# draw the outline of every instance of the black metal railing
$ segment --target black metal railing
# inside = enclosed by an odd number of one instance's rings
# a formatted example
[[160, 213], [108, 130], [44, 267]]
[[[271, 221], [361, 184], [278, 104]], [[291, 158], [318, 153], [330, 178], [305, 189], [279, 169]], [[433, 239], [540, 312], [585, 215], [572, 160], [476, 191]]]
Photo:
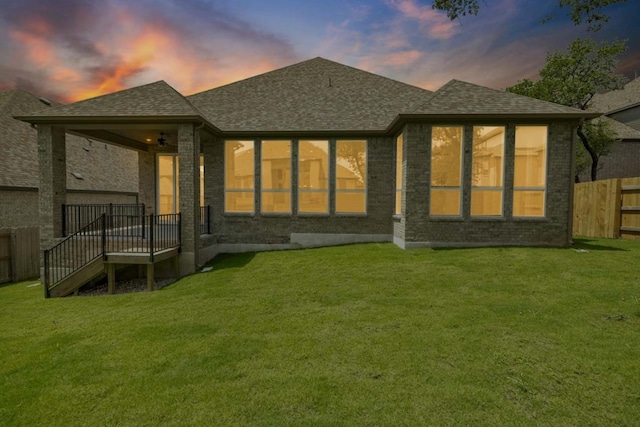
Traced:
[[[111, 230], [119, 230], [130, 225], [132, 223], [140, 223], [145, 214], [145, 204], [62, 204], [62, 233], [64, 237], [75, 233], [104, 214], [108, 217], [106, 227]], [[145, 228], [143, 227], [138, 230], [144, 232]], [[129, 235], [130, 231], [125, 233]]]
[[200, 206], [200, 234], [211, 234], [211, 208], [209, 204], [205, 206]]
[[[106, 252], [127, 253], [148, 253], [152, 254], [162, 250], [180, 246], [180, 214], [148, 215], [140, 218], [140, 224], [136, 225], [132, 224], [119, 230], [106, 230]], [[144, 227], [143, 231], [138, 230], [139, 227]], [[126, 229], [131, 231], [125, 234]]]
[[44, 251], [44, 279], [45, 297], [49, 297], [49, 289], [92, 261], [104, 254], [105, 247], [106, 223], [106, 216], [103, 214], [72, 235], [61, 241], [50, 249]]
[[[167, 249], [181, 247], [181, 214], [149, 215], [136, 216], [126, 215], [107, 215], [103, 214], [87, 225], [58, 243], [50, 249], [44, 251], [44, 279], [45, 297], [49, 297], [49, 291], [59, 283], [97, 258], [111, 252], [122, 253], [138, 253], [149, 254], [152, 262], [155, 253]], [[120, 227], [108, 228], [108, 224], [120, 224]]]

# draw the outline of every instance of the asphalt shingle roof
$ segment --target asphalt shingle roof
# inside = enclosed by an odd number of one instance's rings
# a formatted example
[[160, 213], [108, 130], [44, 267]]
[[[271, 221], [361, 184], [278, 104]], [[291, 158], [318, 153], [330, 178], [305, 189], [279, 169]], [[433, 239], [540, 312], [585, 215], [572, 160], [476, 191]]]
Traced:
[[637, 78], [626, 84], [624, 88], [620, 90], [616, 90], [596, 95], [592, 98], [591, 110], [606, 113], [636, 104], [640, 103], [640, 78]]
[[139, 116], [143, 117], [152, 116], [198, 116], [202, 114], [177, 91], [163, 80], [152, 83], [65, 105], [34, 113], [33, 117], [45, 116], [66, 117], [108, 117]]
[[615, 131], [619, 139], [628, 140], [640, 140], [640, 131], [614, 119], [612, 119], [606, 116], [602, 116], [593, 120], [600, 120], [608, 122], [613, 130]]
[[298, 131], [385, 130], [398, 113], [409, 112], [425, 101], [431, 95], [430, 91], [321, 58], [316, 58], [227, 85], [189, 96], [189, 100], [204, 113], [207, 119], [223, 131]]
[[583, 111], [557, 104], [489, 88], [457, 80], [452, 80], [439, 89], [422, 105], [410, 113], [424, 115], [511, 115], [564, 114], [579, 115], [584, 113]]

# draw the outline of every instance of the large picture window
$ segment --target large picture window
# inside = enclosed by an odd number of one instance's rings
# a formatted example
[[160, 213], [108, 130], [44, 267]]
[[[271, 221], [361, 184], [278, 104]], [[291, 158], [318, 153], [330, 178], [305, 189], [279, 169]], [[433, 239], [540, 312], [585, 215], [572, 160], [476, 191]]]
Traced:
[[366, 213], [366, 188], [367, 166], [367, 143], [363, 140], [337, 140], [336, 145], [336, 213], [354, 213], [361, 214]]
[[261, 149], [262, 156], [261, 165], [261, 209], [263, 213], [291, 213], [291, 141], [263, 141]]
[[403, 134], [401, 133], [396, 140], [396, 176], [395, 209], [395, 215], [402, 215], [402, 190], [403, 168]]
[[328, 195], [329, 181], [328, 161], [329, 155], [329, 145], [328, 141], [321, 141], [301, 140], [298, 145], [299, 149], [298, 176], [298, 213], [321, 213], [328, 214], [329, 210], [329, 193]]
[[441, 126], [432, 128], [430, 199], [430, 215], [437, 216], [461, 216], [462, 151], [463, 141], [463, 126]]
[[501, 216], [503, 212], [503, 193], [505, 138], [505, 128], [492, 126], [474, 126], [473, 131], [471, 208], [471, 216]]
[[232, 213], [254, 213], [254, 141], [225, 141], [225, 212]]
[[547, 148], [547, 140], [548, 130], [547, 126], [516, 126], [515, 141], [514, 191], [513, 212], [513, 217], [544, 217], [545, 211]]

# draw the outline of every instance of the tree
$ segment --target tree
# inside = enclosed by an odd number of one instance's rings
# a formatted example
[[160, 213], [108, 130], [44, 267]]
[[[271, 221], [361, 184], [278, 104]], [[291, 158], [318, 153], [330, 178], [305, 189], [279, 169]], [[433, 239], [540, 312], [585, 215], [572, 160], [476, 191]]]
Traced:
[[[606, 7], [612, 5], [626, 2], [628, 0], [558, 0], [558, 6], [561, 8], [570, 8], [569, 15], [576, 26], [586, 23], [588, 31], [594, 32], [600, 30], [603, 23], [608, 22], [609, 17], [602, 10]], [[477, 15], [480, 8], [479, 0], [434, 0], [433, 9], [444, 11], [451, 20], [455, 20], [461, 16], [472, 15]], [[550, 14], [542, 21], [545, 22], [554, 18], [554, 14]]]
[[591, 170], [592, 180], [595, 180], [594, 176], [598, 169], [599, 159], [603, 156], [610, 154], [616, 143], [619, 141], [616, 133], [611, 126], [611, 122], [605, 119], [596, 119], [585, 122], [582, 128], [583, 135], [588, 140], [596, 159], [586, 149], [583, 145], [578, 145], [576, 153], [576, 162], [575, 181], [580, 183], [579, 175]]
[[[608, 91], [622, 88], [626, 80], [624, 76], [615, 73], [618, 55], [625, 50], [625, 41], [598, 44], [590, 39], [575, 39], [569, 46], [566, 52], [547, 53], [546, 64], [540, 71], [540, 79], [536, 82], [526, 79], [507, 89], [507, 91], [584, 110], [588, 109], [595, 94], [601, 91]], [[585, 122], [578, 126], [577, 134], [591, 160], [591, 179], [596, 181], [599, 157], [610, 152], [616, 140], [616, 135], [608, 124], [599, 123]], [[608, 131], [609, 137], [603, 137]]]

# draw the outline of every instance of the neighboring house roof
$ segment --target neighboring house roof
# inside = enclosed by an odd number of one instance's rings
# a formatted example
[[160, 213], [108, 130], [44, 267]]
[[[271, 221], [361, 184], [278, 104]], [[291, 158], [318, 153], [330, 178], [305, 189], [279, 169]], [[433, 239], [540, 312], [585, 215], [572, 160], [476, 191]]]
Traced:
[[636, 105], [640, 102], [640, 78], [636, 78], [625, 85], [623, 89], [611, 91], [604, 93], [595, 95], [592, 100], [591, 109], [597, 111], [604, 113], [608, 113]]
[[225, 132], [330, 131], [384, 131], [399, 113], [410, 112], [430, 97], [430, 91], [321, 58], [315, 58], [241, 81], [189, 96], [189, 100], [203, 112], [209, 120]]
[[[14, 119], [13, 116], [30, 114], [36, 112], [45, 113], [61, 106], [53, 101], [50, 107], [42, 102], [39, 97], [23, 90], [0, 91], [0, 157], [0, 186], [37, 188], [39, 184], [37, 140], [37, 130], [27, 123]], [[88, 190], [134, 192], [138, 192], [138, 165], [136, 152], [95, 142], [74, 135], [66, 134], [67, 175], [67, 188], [75, 190]], [[71, 173], [78, 173], [83, 179], [76, 179]]]
[[34, 113], [29, 117], [89, 118], [128, 117], [198, 117], [202, 114], [182, 95], [163, 80], [152, 83], [96, 97], [66, 105], [60, 105], [54, 108]]
[[561, 105], [489, 88], [457, 80], [452, 80], [436, 91], [423, 105], [410, 113], [420, 115], [469, 115], [492, 116], [527, 115], [558, 115], [582, 117], [589, 114], [584, 111]]
[[605, 116], [602, 116], [594, 120], [600, 120], [608, 122], [610, 125], [612, 130], [616, 132], [618, 138], [622, 140], [636, 140], [640, 141], [640, 131], [629, 126], [623, 123]]

